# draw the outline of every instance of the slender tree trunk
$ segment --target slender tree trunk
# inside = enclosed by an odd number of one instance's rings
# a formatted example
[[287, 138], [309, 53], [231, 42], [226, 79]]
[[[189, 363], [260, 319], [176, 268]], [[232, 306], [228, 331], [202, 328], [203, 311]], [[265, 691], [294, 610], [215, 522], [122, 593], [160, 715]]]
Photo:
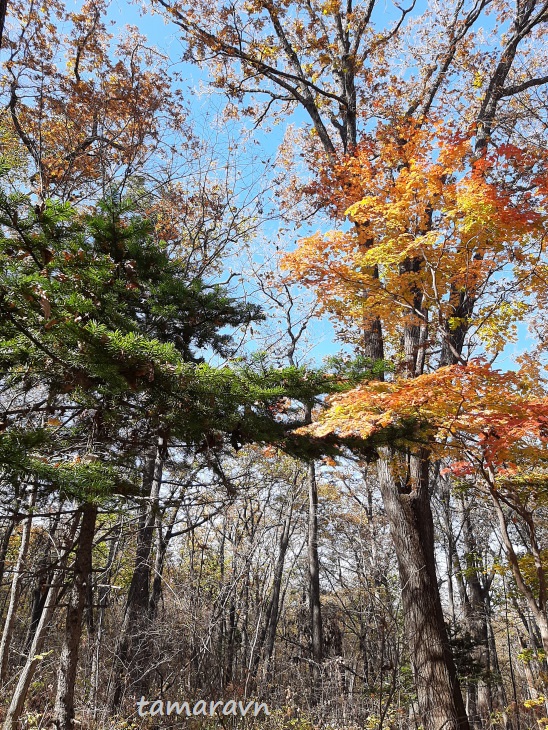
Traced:
[[255, 653], [252, 660], [253, 673], [255, 676], [262, 657], [264, 659], [267, 677], [270, 673], [270, 664], [274, 649], [279, 616], [281, 588], [285, 562], [291, 531], [293, 508], [291, 503], [289, 512], [284, 521], [278, 549], [278, 555], [276, 561], [270, 594], [265, 612], [263, 625], [254, 649]]
[[19, 519], [19, 512], [21, 500], [19, 494], [19, 488], [16, 484], [16, 493], [14, 496], [12, 517], [10, 518], [6, 527], [2, 533], [2, 537], [0, 540], [0, 587], [2, 586], [5, 568], [5, 563], [11, 537]]
[[49, 564], [49, 553], [47, 552], [41, 558], [35, 570], [35, 575], [33, 581], [32, 600], [28, 627], [25, 639], [24, 650], [25, 656], [29, 653], [36, 628], [40, 620], [47, 596], [47, 585], [52, 579], [52, 571], [48, 569]]
[[536, 576], [539, 584], [537, 596], [525, 579], [516, 553], [508, 531], [507, 521], [497, 492], [494, 487], [495, 481], [494, 475], [490, 473], [490, 488], [492, 500], [498, 520], [502, 539], [508, 561], [518, 588], [526, 600], [539, 631], [544, 652], [548, 657], [548, 629], [546, 576], [536, 536], [531, 525], [528, 525], [530, 529], [531, 551], [535, 559], [536, 569]]
[[61, 563], [54, 573], [46, 594], [43, 609], [34, 633], [25, 665], [20, 675], [16, 686], [4, 721], [3, 730], [17, 730], [18, 724], [35, 670], [42, 658], [41, 653], [46, 637], [48, 628], [56, 607], [58, 598], [63, 582], [64, 568], [73, 544], [74, 537], [78, 524], [78, 520], [74, 519], [67, 535], [66, 546]]
[[20, 676], [9, 707], [2, 730], [17, 730], [18, 723], [35, 670], [41, 659], [40, 653], [44, 643], [48, 626], [55, 609], [60, 588], [62, 584], [62, 574], [59, 570], [55, 575], [53, 583], [49, 587], [46, 599], [39, 622], [36, 628], [28, 657]]
[[7, 677], [9, 661], [9, 655], [12, 633], [15, 622], [17, 609], [21, 592], [23, 574], [29, 546], [32, 526], [32, 512], [35, 502], [37, 488], [33, 487], [28, 499], [28, 516], [25, 521], [23, 528], [20, 547], [12, 581], [9, 604], [3, 629], [0, 645], [0, 685], [3, 684]]
[[125, 687], [131, 680], [138, 695], [145, 694], [148, 686], [148, 676], [144, 672], [144, 663], [148, 647], [147, 627], [150, 601], [150, 583], [153, 540], [161, 484], [165, 451], [164, 437], [159, 437], [155, 446], [149, 454], [144, 466], [143, 483], [143, 493], [149, 496], [148, 504], [141, 509], [137, 539], [136, 556], [119, 640], [116, 647], [114, 662], [114, 677], [110, 700], [110, 710], [117, 709], [120, 705]]
[[72, 585], [69, 593], [63, 640], [57, 675], [57, 691], [54, 709], [54, 725], [59, 730], [73, 730], [74, 724], [74, 697], [80, 640], [82, 632], [82, 622], [89, 583], [92, 571], [92, 552], [97, 512], [97, 508], [95, 504], [86, 503], [81, 507], [82, 519], [73, 570]]
[[[46, 539], [41, 558], [35, 571], [35, 575], [30, 619], [26, 636], [24, 654], [29, 655], [35, 631], [38, 625], [44, 608], [48, 593], [48, 586], [52, 583], [55, 570], [52, 566], [52, 546], [54, 538], [61, 525], [61, 511], [62, 504], [57, 512], [50, 521], [49, 534]], [[72, 527], [75, 533], [78, 525], [77, 521], [73, 521]]]
[[243, 601], [241, 621], [241, 646], [240, 667], [247, 667], [248, 663], [249, 651], [250, 646], [249, 639], [249, 619], [250, 597], [250, 561], [246, 560], [245, 580], [243, 590]]
[[100, 658], [103, 634], [104, 630], [104, 619], [111, 589], [110, 584], [113, 565], [118, 549], [122, 525], [120, 521], [120, 530], [115, 538], [111, 540], [107, 562], [98, 591], [98, 610], [97, 617], [94, 627], [94, 634], [93, 649], [91, 665], [90, 696], [93, 707], [93, 718], [97, 719], [99, 685], [100, 673]]
[[313, 683], [311, 695], [313, 704], [319, 699], [321, 676], [321, 669], [323, 658], [323, 636], [319, 572], [318, 537], [318, 520], [317, 516], [318, 500], [315, 465], [311, 459], [308, 464], [308, 472], [307, 477], [309, 508], [308, 519], [308, 555], [310, 622], [312, 657], [313, 661]]
[[16, 524], [16, 520], [14, 516], [9, 522], [5, 529], [2, 533], [2, 537], [0, 541], [0, 587], [2, 584], [4, 575], [6, 558], [9, 547], [9, 543]]
[[162, 515], [158, 512], [156, 520], [156, 551], [154, 569], [154, 573], [148, 611], [149, 623], [152, 624], [156, 616], [157, 611], [162, 592], [163, 573], [165, 566], [165, 561], [168, 548], [174, 532], [180, 507], [182, 503], [184, 493], [181, 493], [172, 508], [170, 516], [163, 532], [163, 520]]
[[446, 480], [442, 480], [441, 484], [442, 486], [442, 517], [447, 538], [446, 564], [448, 587], [448, 594], [449, 612], [453, 627], [456, 622], [456, 613], [455, 604], [454, 585], [453, 581], [455, 574], [456, 541], [453, 529], [450, 486]]
[[429, 460], [426, 451], [412, 458], [408, 484], [398, 486], [393, 473], [395, 455], [389, 448], [382, 448], [378, 465], [379, 483], [387, 516], [389, 520], [399, 568], [405, 626], [417, 692], [420, 721], [427, 730], [470, 730], [453, 659], [449, 646], [436, 576], [434, 552], [434, 528], [428, 491], [429, 473]]
[[288, 548], [291, 529], [292, 517], [292, 505], [290, 511], [285, 520], [280, 541], [277, 561], [274, 574], [271, 597], [267, 611], [267, 620], [265, 623], [265, 637], [266, 641], [264, 654], [267, 664], [270, 664], [274, 649], [279, 616], [280, 598], [286, 554]]
[[229, 607], [228, 624], [226, 651], [226, 660], [224, 686], [227, 686], [231, 684], [233, 677], [233, 672], [235, 653], [235, 646], [237, 619], [236, 608], [236, 599], [233, 591]]
[[488, 586], [481, 582], [479, 572], [480, 568], [477, 563], [477, 545], [472, 530], [469, 510], [465, 510], [464, 515], [463, 532], [467, 556], [467, 565], [466, 572], [468, 588], [468, 602], [464, 605], [466, 626], [474, 645], [473, 656], [475, 662], [481, 670], [481, 675], [476, 682], [470, 683], [469, 692], [473, 698], [475, 714], [469, 713], [471, 725], [479, 730], [487, 723], [492, 710], [492, 697], [489, 677], [491, 668], [488, 629], [487, 600]]
[[[224, 674], [223, 669], [225, 661], [226, 635], [226, 624], [224, 610], [219, 617], [219, 626], [218, 647], [217, 651], [218, 659], [218, 665], [221, 669], [220, 674], [220, 683], [221, 689], [224, 689]], [[220, 596], [225, 591], [225, 555], [226, 533], [226, 513], [223, 519], [221, 538], [219, 546], [220, 585]]]

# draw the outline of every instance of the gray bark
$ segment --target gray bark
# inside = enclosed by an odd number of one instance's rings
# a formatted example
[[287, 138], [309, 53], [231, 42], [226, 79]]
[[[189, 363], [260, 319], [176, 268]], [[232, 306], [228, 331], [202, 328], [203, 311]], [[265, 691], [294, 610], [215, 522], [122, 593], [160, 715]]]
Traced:
[[21, 502], [18, 485], [16, 485], [13, 503], [13, 511], [6, 527], [2, 533], [2, 537], [0, 541], [0, 586], [2, 586], [5, 568], [5, 562], [9, 546], [10, 539], [19, 519], [19, 511]]
[[111, 590], [110, 585], [113, 564], [118, 550], [122, 524], [120, 521], [118, 534], [111, 539], [107, 564], [101, 578], [101, 584], [98, 589], [98, 610], [97, 617], [90, 640], [94, 640], [91, 668], [90, 695], [93, 706], [93, 717], [97, 720], [97, 702], [99, 687], [99, 679], [100, 657], [104, 627], [104, 619], [109, 600]]
[[401, 486], [397, 484], [393, 474], [394, 452], [383, 447], [378, 465], [379, 484], [394, 543], [399, 569], [405, 627], [417, 691], [420, 720], [426, 730], [470, 730], [446, 630], [437, 581], [434, 554], [434, 529], [428, 490], [428, 454], [424, 452], [412, 458], [412, 469], [408, 484]]
[[165, 448], [164, 437], [159, 437], [155, 446], [148, 455], [144, 467], [142, 492], [148, 496], [148, 502], [141, 510], [137, 538], [136, 556], [119, 640], [115, 649], [114, 676], [110, 699], [110, 709], [114, 710], [120, 706], [125, 689], [132, 683], [137, 694], [146, 694], [148, 679], [144, 672], [144, 661], [147, 655], [148, 638], [146, 634], [150, 605], [150, 580], [154, 530], [158, 508], [159, 495], [162, 478]]
[[3, 730], [17, 730], [18, 724], [35, 671], [42, 658], [41, 653], [46, 637], [48, 628], [56, 607], [58, 598], [63, 582], [64, 568], [73, 544], [74, 535], [78, 525], [78, 520], [74, 519], [70, 527], [62, 557], [61, 563], [55, 571], [47, 591], [43, 607], [30, 647], [28, 656], [15, 688], [4, 722]]
[[278, 556], [274, 573], [272, 589], [270, 598], [266, 612], [265, 622], [257, 649], [256, 662], [258, 663], [263, 644], [265, 644], [264, 655], [267, 664], [269, 664], [273, 654], [279, 615], [281, 588], [286, 555], [289, 543], [293, 509], [291, 505], [290, 511], [285, 519], [279, 545]]
[[318, 504], [318, 499], [315, 468], [314, 461], [309, 461], [307, 478], [309, 503], [308, 524], [308, 553], [309, 587], [310, 623], [313, 676], [312, 698], [313, 702], [317, 700], [320, 691], [321, 669], [323, 658], [323, 633], [319, 573], [318, 534], [318, 520], [317, 516]]

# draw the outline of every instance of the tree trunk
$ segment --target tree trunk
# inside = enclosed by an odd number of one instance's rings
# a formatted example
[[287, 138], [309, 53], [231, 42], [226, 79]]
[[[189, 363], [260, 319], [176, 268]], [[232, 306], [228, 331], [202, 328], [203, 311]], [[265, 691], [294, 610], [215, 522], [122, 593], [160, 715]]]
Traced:
[[464, 606], [466, 626], [474, 645], [473, 652], [473, 659], [481, 670], [481, 676], [475, 681], [470, 683], [468, 691], [472, 697], [475, 714], [469, 713], [471, 725], [479, 730], [488, 722], [492, 709], [492, 700], [491, 687], [489, 681], [491, 665], [489, 643], [487, 605], [488, 585], [484, 585], [480, 579], [480, 572], [481, 567], [477, 565], [477, 547], [470, 522], [470, 512], [468, 508], [464, 514], [463, 532], [466, 550], [466, 572], [468, 588], [468, 599]]
[[74, 724], [74, 697], [80, 640], [82, 631], [82, 621], [89, 583], [92, 571], [92, 552], [97, 512], [97, 507], [93, 504], [86, 503], [81, 507], [82, 519], [73, 570], [72, 586], [69, 595], [66, 613], [65, 628], [58, 670], [57, 692], [54, 709], [54, 725], [59, 730], [73, 730]]
[[47, 628], [55, 610], [58, 595], [62, 582], [62, 574], [60, 570], [55, 576], [54, 581], [49, 587], [46, 599], [39, 622], [36, 628], [28, 657], [20, 676], [4, 721], [3, 730], [16, 730], [18, 723], [35, 670], [42, 657], [40, 655], [46, 635]]
[[17, 608], [21, 592], [22, 578], [30, 541], [32, 522], [32, 511], [34, 506], [36, 495], [36, 488], [33, 487], [28, 499], [28, 516], [25, 521], [21, 537], [21, 542], [17, 560], [12, 581], [9, 604], [3, 629], [2, 636], [0, 643], [0, 685], [3, 684], [7, 677], [9, 660], [9, 653], [12, 633], [15, 622]]
[[309, 503], [308, 524], [308, 554], [310, 625], [313, 668], [313, 682], [311, 695], [313, 704], [319, 699], [321, 676], [321, 667], [323, 659], [323, 634], [320, 592], [319, 569], [318, 540], [318, 521], [317, 517], [318, 499], [315, 469], [314, 461], [309, 461], [307, 478]]
[[279, 615], [280, 597], [285, 561], [285, 557], [288, 549], [293, 510], [291, 505], [290, 511], [285, 520], [280, 541], [277, 561], [273, 579], [272, 591], [265, 619], [264, 636], [263, 641], [266, 640], [264, 654], [267, 665], [269, 665], [273, 654]]
[[534, 620], [538, 628], [540, 635], [544, 652], [548, 657], [548, 629], [547, 604], [548, 600], [546, 584], [546, 576], [536, 535], [533, 530], [532, 525], [528, 525], [530, 532], [529, 536], [531, 541], [530, 549], [535, 559], [536, 569], [536, 576], [538, 580], [538, 590], [536, 595], [523, 575], [519, 560], [508, 532], [507, 519], [503, 511], [500, 499], [495, 488], [495, 476], [490, 472], [490, 489], [492, 500], [498, 520], [503, 544], [505, 548], [507, 558], [511, 568], [517, 587], [526, 600]]
[[2, 537], [0, 540], [0, 587], [2, 586], [5, 568], [5, 562], [9, 546], [10, 539], [19, 519], [20, 500], [19, 489], [16, 484], [16, 494], [14, 495], [12, 516], [9, 519], [7, 526], [2, 533]]
[[[48, 586], [52, 584], [55, 570], [52, 566], [54, 560], [52, 557], [52, 544], [54, 544], [55, 535], [61, 526], [61, 519], [62, 505], [60, 505], [59, 510], [50, 520], [49, 533], [40, 549], [42, 552], [38, 565], [34, 571], [35, 577], [33, 583], [34, 584], [32, 601], [31, 612], [25, 643], [24, 654], [29, 655], [35, 631], [38, 625], [44, 608], [48, 593]], [[73, 536], [78, 526], [78, 521], [72, 521]]]
[[104, 632], [104, 621], [106, 609], [108, 605], [111, 589], [110, 585], [112, 573], [112, 570], [118, 549], [122, 528], [122, 524], [120, 521], [118, 534], [111, 539], [107, 564], [101, 579], [101, 584], [98, 589], [98, 610], [97, 619], [94, 625], [94, 637], [92, 658], [91, 665], [90, 696], [93, 707], [93, 719], [97, 720], [97, 703], [99, 690], [100, 668], [100, 658], [103, 634]]
[[169, 545], [174, 533], [180, 507], [183, 500], [183, 493], [181, 493], [172, 507], [170, 516], [165, 527], [165, 532], [163, 532], [163, 523], [166, 517], [158, 512], [156, 520], [156, 552], [152, 588], [149, 601], [148, 616], [149, 624], [153, 623], [155, 618], [162, 593], [163, 574], [167, 552]]
[[1, 48], [3, 40], [4, 29], [6, 16], [7, 12], [7, 4], [8, 6], [7, 0], [0, 0], [0, 48]]
[[[226, 660], [224, 678], [224, 686], [226, 687], [232, 683], [233, 677], [234, 662], [236, 650], [236, 633], [237, 621], [235, 587], [234, 588], [229, 605], [228, 620], [228, 627], [226, 647]], [[233, 568], [233, 576], [235, 577], [237, 569]]]
[[39, 621], [36, 627], [25, 665], [20, 675], [16, 686], [4, 721], [3, 730], [17, 730], [18, 723], [35, 670], [42, 658], [41, 653], [45, 640], [49, 624], [53, 616], [63, 581], [64, 567], [73, 546], [73, 540], [79, 521], [75, 519], [70, 527], [66, 542], [66, 549], [63, 553], [61, 563], [54, 573], [46, 594]]
[[144, 673], [144, 661], [146, 657], [148, 640], [146, 633], [149, 612], [151, 563], [154, 529], [158, 507], [159, 493], [161, 484], [165, 451], [164, 437], [159, 437], [155, 446], [148, 455], [144, 467], [142, 492], [149, 496], [148, 504], [141, 509], [137, 539], [136, 556], [119, 640], [116, 647], [114, 662], [114, 678], [110, 701], [110, 710], [118, 709], [128, 680], [132, 682], [138, 695], [145, 694], [148, 684], [148, 678]]
[[420, 721], [427, 730], [470, 730], [453, 659], [449, 646], [437, 582], [434, 553], [434, 529], [428, 491], [429, 473], [429, 458], [425, 451], [411, 458], [409, 481], [400, 487], [393, 475], [395, 454], [389, 448], [382, 448], [378, 465], [379, 483], [397, 557], [402, 594], [403, 613], [418, 699]]

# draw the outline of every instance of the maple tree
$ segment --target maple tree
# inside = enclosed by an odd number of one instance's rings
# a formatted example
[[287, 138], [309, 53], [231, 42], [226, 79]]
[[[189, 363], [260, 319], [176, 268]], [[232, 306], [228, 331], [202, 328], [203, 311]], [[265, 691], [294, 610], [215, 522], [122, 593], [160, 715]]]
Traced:
[[[547, 485], [548, 397], [542, 384], [533, 381], [527, 370], [503, 373], [493, 370], [486, 362], [472, 361], [464, 365], [447, 366], [412, 380], [402, 379], [389, 383], [371, 383], [344, 394], [331, 397], [328, 409], [306, 431], [318, 437], [335, 434], [342, 438], [357, 437], [362, 439], [367, 454], [372, 445], [377, 449], [389, 448], [398, 451], [426, 449], [431, 457], [448, 462], [445, 472], [464, 479], [477, 476], [494, 503], [504, 547], [518, 587], [527, 599], [540, 630], [544, 650], [548, 650], [546, 572], [533, 514], [545, 506]], [[508, 519], [503, 510], [506, 505], [523, 519], [531, 540], [530, 553], [535, 565], [535, 577], [532, 582], [517, 554], [508, 532]], [[402, 470], [400, 480], [409, 479], [409, 474]]]
[[[406, 129], [404, 145], [382, 127], [344, 162], [324, 168], [318, 186], [319, 193], [335, 188], [343, 191], [331, 204], [338, 215], [346, 215], [356, 224], [353, 231], [316, 234], [301, 241], [296, 251], [285, 256], [282, 263], [292, 276], [314, 289], [324, 310], [335, 314], [339, 321], [383, 320], [384, 334], [407, 377], [421, 374], [426, 364], [426, 353], [436, 342], [442, 350], [438, 362], [443, 365], [468, 359], [463, 350], [465, 337], [480, 342], [490, 352], [499, 353], [516, 334], [516, 322], [524, 318], [533, 306], [532, 294], [544, 295], [544, 232], [547, 220], [545, 159], [513, 145], [498, 145], [479, 158], [470, 137], [442, 128], [441, 122], [426, 129]], [[397, 338], [401, 334], [402, 322], [407, 326], [401, 353]]]
[[[398, 425], [391, 422], [393, 411], [399, 412], [403, 432], [423, 419], [427, 430], [436, 422], [435, 407], [440, 407], [440, 430], [456, 428], [466, 423], [471, 439], [476, 427], [482, 434], [485, 424], [473, 392], [465, 390], [469, 371], [452, 370], [454, 362], [467, 363], [474, 347], [497, 355], [516, 334], [516, 325], [545, 294], [545, 247], [546, 209], [544, 156], [503, 145], [480, 153], [466, 134], [447, 141], [434, 123], [429, 131], [409, 129], [397, 140], [382, 131], [351, 159], [328, 169], [326, 188], [338, 179], [344, 211], [356, 224], [353, 231], [318, 234], [301, 242], [296, 251], [283, 260], [292, 276], [314, 288], [323, 307], [341, 320], [358, 321], [369, 332], [374, 321], [382, 323], [384, 351], [392, 354], [404, 379], [391, 394], [392, 383], [379, 386], [379, 401], [369, 403], [358, 389], [336, 404], [315, 435], [375, 437], [376, 430], [386, 438], [375, 447], [385, 505], [395, 524], [429, 523], [428, 493], [429, 463], [436, 458], [436, 432], [415, 444], [398, 441]], [[476, 386], [496, 435], [498, 422], [511, 420], [499, 398], [502, 391], [513, 409], [517, 407], [511, 396], [511, 377], [499, 381], [491, 392], [491, 412], [487, 392], [492, 383], [488, 372], [478, 370]], [[527, 409], [534, 410], [534, 399], [520, 415], [521, 425], [512, 424], [499, 435], [500, 443], [538, 436], [544, 427], [545, 410], [540, 411], [536, 422]], [[540, 626], [546, 626], [544, 597], [540, 611], [516, 566], [518, 561], [510, 559], [519, 585], [530, 601]], [[433, 664], [416, 651], [415, 674], [431, 687]], [[419, 566], [401, 559], [399, 571], [413, 593], [412, 574]], [[402, 551], [414, 539], [413, 530], [394, 530], [396, 545]], [[513, 555], [500, 507], [493, 492], [508, 555]], [[457, 378], [457, 412], [445, 375]], [[415, 607], [404, 589], [404, 603], [411, 614]], [[531, 542], [539, 564], [538, 543]], [[434, 602], [430, 610], [442, 618]], [[422, 375], [425, 369], [434, 369], [434, 374]], [[436, 574], [430, 559], [431, 580]], [[387, 387], [387, 397], [383, 399], [382, 388]], [[422, 546], [415, 542], [418, 555]]]
[[[363, 353], [374, 360], [393, 359], [406, 378], [419, 377], [426, 369], [466, 362], [478, 337], [494, 352], [502, 349], [507, 333], [528, 311], [532, 291], [544, 291], [543, 232], [545, 226], [544, 155], [536, 143], [544, 122], [533, 128], [526, 116], [533, 94], [545, 95], [541, 45], [548, 11], [547, 3], [460, 2], [413, 17], [413, 5], [400, 11], [392, 25], [377, 26], [374, 3], [264, 2], [207, 6], [208, 25], [203, 24], [204, 8], [198, 3], [157, 1], [182, 30], [187, 56], [210, 69], [214, 83], [241, 103], [246, 93], [267, 99], [266, 109], [244, 109], [261, 121], [273, 106], [285, 113], [299, 106], [307, 113], [311, 128], [288, 141], [299, 145], [313, 175], [310, 183], [290, 186], [291, 197], [297, 190], [317, 208], [329, 209], [337, 221], [349, 216], [354, 230], [309, 236], [285, 261], [293, 280], [311, 284], [324, 308], [349, 323]], [[437, 584], [429, 487], [431, 456], [427, 448], [406, 452], [412, 478], [401, 492], [398, 459], [388, 446], [379, 450], [379, 484], [395, 542], [421, 715], [428, 728], [469, 727], [447, 638]], [[477, 20], [495, 12], [496, 46], [485, 53], [475, 30]], [[403, 55], [412, 71], [402, 76], [395, 73], [395, 62]], [[416, 42], [405, 36], [406, 25], [414, 27]]]

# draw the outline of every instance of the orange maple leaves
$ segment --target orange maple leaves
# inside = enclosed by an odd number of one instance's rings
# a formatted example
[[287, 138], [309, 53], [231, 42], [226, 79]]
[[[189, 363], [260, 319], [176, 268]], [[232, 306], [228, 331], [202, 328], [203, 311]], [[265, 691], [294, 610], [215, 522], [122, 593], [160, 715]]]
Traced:
[[[328, 198], [335, 217], [347, 216], [354, 225], [353, 230], [318, 233], [299, 242], [298, 250], [285, 256], [282, 263], [291, 278], [313, 288], [324, 309], [346, 320], [381, 317], [386, 334], [397, 334], [404, 320], [429, 321], [431, 334], [463, 324], [452, 320], [457, 292], [467, 292], [477, 303], [473, 319], [468, 323], [488, 345], [494, 334], [492, 322], [503, 318], [506, 331], [525, 312], [525, 280], [531, 281], [544, 245], [544, 233], [548, 219], [548, 198], [540, 171], [544, 162], [531, 160], [526, 153], [506, 144], [480, 159], [475, 156], [469, 135], [450, 134], [434, 123], [426, 129], [407, 128], [398, 134], [381, 129], [341, 163], [327, 166], [321, 172], [316, 188], [319, 195]], [[514, 287], [511, 298], [503, 295], [511, 277], [520, 278], [520, 287]], [[501, 345], [495, 337], [494, 349]]]
[[334, 436], [342, 439], [358, 439], [377, 445], [387, 444], [403, 447], [426, 445], [433, 455], [457, 458], [463, 464], [487, 465], [498, 468], [531, 459], [539, 461], [548, 459], [548, 398], [541, 391], [533, 392], [531, 378], [524, 372], [500, 373], [484, 362], [476, 360], [466, 365], [449, 366], [411, 380], [399, 379], [393, 382], [370, 382], [344, 394], [331, 397], [327, 408], [315, 423], [300, 430], [318, 437]]

